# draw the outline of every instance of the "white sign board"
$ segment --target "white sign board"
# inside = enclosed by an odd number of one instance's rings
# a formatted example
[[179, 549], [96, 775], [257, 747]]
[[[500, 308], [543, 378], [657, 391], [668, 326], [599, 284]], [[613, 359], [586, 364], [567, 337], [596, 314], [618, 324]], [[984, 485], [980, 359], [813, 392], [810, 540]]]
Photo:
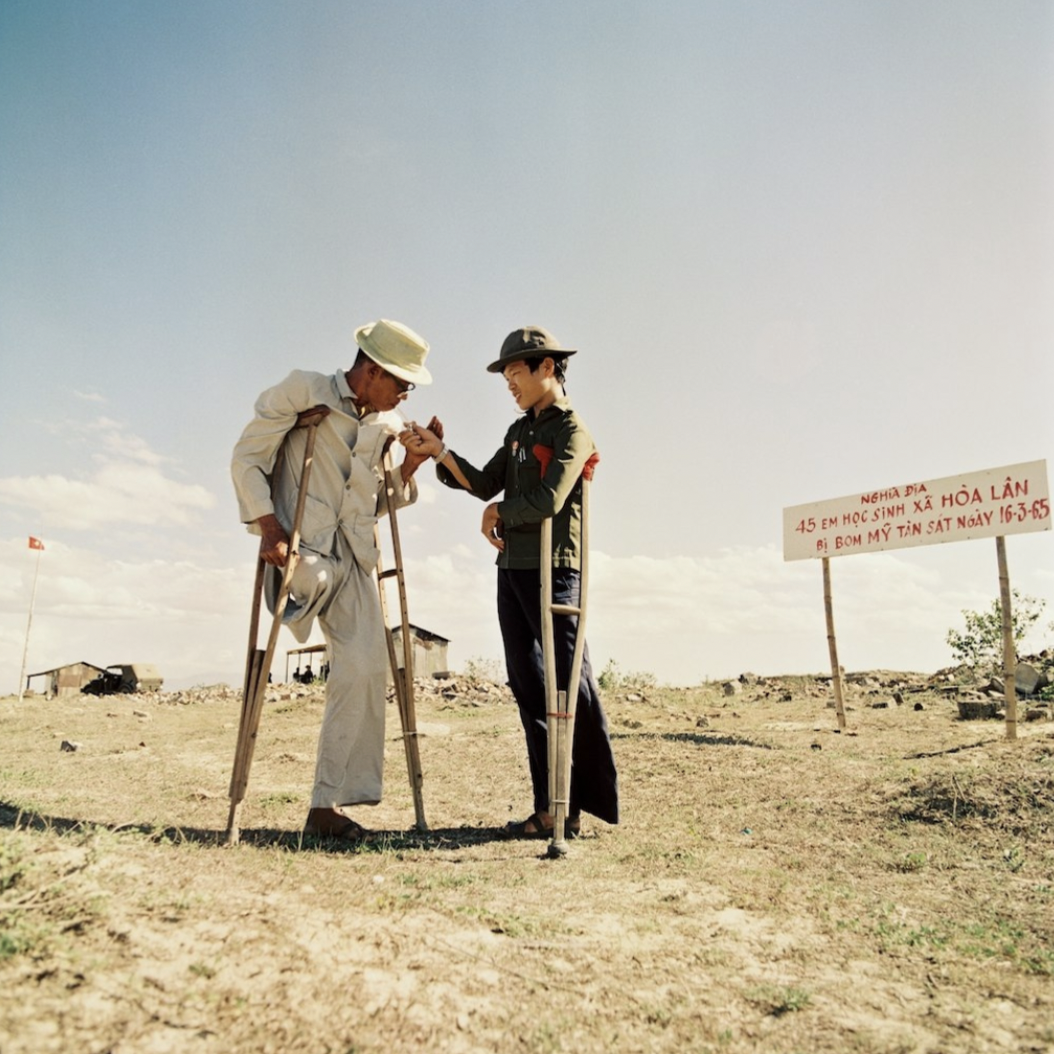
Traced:
[[784, 557], [785, 561], [828, 557], [1052, 529], [1046, 463], [1042, 460], [924, 482], [914, 482], [842, 498], [785, 508], [783, 514]]

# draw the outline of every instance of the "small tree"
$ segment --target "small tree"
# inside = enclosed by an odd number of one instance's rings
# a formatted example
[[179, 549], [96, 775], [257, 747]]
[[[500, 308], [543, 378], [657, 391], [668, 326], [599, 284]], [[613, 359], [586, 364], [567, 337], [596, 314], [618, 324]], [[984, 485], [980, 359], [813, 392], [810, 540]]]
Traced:
[[610, 691], [621, 689], [639, 690], [656, 687], [657, 679], [655, 675], [648, 672], [631, 672], [623, 674], [617, 662], [611, 658], [597, 678], [598, 685], [602, 691]]
[[[957, 662], [972, 667], [982, 667], [988, 669], [998, 669], [1002, 663], [1003, 645], [1002, 604], [997, 597], [986, 611], [974, 612], [963, 610], [966, 626], [965, 632], [949, 629], [946, 639]], [[1016, 590], [1012, 590], [1012, 624], [1015, 649], [1026, 636], [1040, 618], [1045, 607], [1045, 601], [1029, 596], [1024, 596]]]
[[497, 684], [504, 684], [506, 679], [504, 668], [498, 660], [476, 657], [468, 660], [465, 665], [464, 674], [465, 678], [474, 684], [484, 681]]

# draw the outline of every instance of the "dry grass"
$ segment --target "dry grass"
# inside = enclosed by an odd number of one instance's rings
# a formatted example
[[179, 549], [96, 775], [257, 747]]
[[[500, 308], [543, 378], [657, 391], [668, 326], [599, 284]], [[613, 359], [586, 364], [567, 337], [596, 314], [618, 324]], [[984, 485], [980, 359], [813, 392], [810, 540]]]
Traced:
[[780, 688], [727, 699], [714, 688], [609, 693], [607, 700], [622, 783], [625, 822], [615, 829], [586, 818], [586, 834], [564, 860], [546, 860], [544, 843], [501, 840], [500, 825], [530, 811], [521, 735], [512, 705], [418, 695], [429, 834], [414, 833], [400, 743], [390, 740], [385, 803], [358, 816], [380, 833], [365, 847], [338, 849], [299, 838], [321, 707], [318, 697], [274, 702], [266, 710], [237, 848], [222, 846], [238, 704], [231, 692], [183, 697], [0, 701], [4, 743], [0, 780], [0, 1044], [3, 1054], [182, 1052], [509, 1051], [907, 1052], [1054, 1051], [1054, 737], [1050, 723], [1024, 726], [1018, 743], [1005, 743], [1001, 724], [958, 722], [953, 704], [921, 693], [925, 708], [871, 709], [872, 697], [854, 689], [849, 734], [838, 735], [823, 689], [807, 679], [787, 679]]

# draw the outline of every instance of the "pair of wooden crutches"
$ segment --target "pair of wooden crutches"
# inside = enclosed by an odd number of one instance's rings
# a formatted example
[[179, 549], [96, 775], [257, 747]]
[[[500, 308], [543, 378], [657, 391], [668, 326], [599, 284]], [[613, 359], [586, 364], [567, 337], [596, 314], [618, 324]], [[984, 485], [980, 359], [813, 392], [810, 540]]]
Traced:
[[[291, 582], [299, 557], [298, 549], [319, 418], [304, 424], [308, 430], [288, 554], [265, 649], [258, 649], [259, 628], [266, 564], [258, 557], [255, 578], [240, 723], [229, 791], [230, 807], [227, 830], [227, 843], [234, 846], [239, 840], [238, 811], [246, 792], [260, 721], [268, 676], [289, 595]], [[389, 439], [384, 449], [383, 462], [385, 501], [392, 534], [395, 567], [389, 571], [378, 569], [378, 587], [390, 662], [399, 710], [418, 831], [427, 831], [423, 805], [423, 777], [419, 758], [413, 690], [412, 646], [410, 635], [404, 576], [396, 515]], [[397, 664], [392, 630], [388, 625], [384, 580], [393, 575], [397, 577], [401, 614], [405, 664], [400, 671]], [[285, 453], [284, 442], [278, 453], [272, 474], [272, 488], [278, 482]]]
[[[547, 719], [549, 813], [553, 816], [553, 834], [546, 853], [551, 859], [565, 856], [568, 851], [566, 828], [570, 805], [573, 739], [585, 645], [586, 608], [588, 581], [589, 488], [599, 457], [595, 452], [585, 465], [582, 475], [581, 520], [581, 562], [579, 601], [577, 605], [553, 603], [552, 516], [543, 520], [541, 526], [541, 593], [542, 643]], [[566, 690], [558, 690], [554, 638], [554, 615], [578, 617], [572, 662]], [[534, 451], [541, 462], [543, 475], [553, 452], [551, 448], [535, 446]]]

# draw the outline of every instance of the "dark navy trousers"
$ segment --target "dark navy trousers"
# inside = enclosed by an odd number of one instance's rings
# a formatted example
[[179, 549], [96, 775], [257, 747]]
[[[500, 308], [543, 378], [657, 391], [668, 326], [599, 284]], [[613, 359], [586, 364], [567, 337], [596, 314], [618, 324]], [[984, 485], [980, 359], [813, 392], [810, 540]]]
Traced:
[[[542, 640], [540, 569], [498, 569], [497, 610], [503, 639], [509, 685], [517, 702], [525, 736], [536, 811], [549, 811], [546, 705]], [[618, 780], [607, 723], [586, 648], [582, 666], [572, 752], [572, 774], [569, 816], [585, 811], [609, 823], [618, 824]], [[555, 653], [558, 691], [566, 688], [573, 659], [577, 617], [554, 615]], [[565, 568], [553, 568], [553, 602], [578, 606], [580, 593], [580, 572]]]

